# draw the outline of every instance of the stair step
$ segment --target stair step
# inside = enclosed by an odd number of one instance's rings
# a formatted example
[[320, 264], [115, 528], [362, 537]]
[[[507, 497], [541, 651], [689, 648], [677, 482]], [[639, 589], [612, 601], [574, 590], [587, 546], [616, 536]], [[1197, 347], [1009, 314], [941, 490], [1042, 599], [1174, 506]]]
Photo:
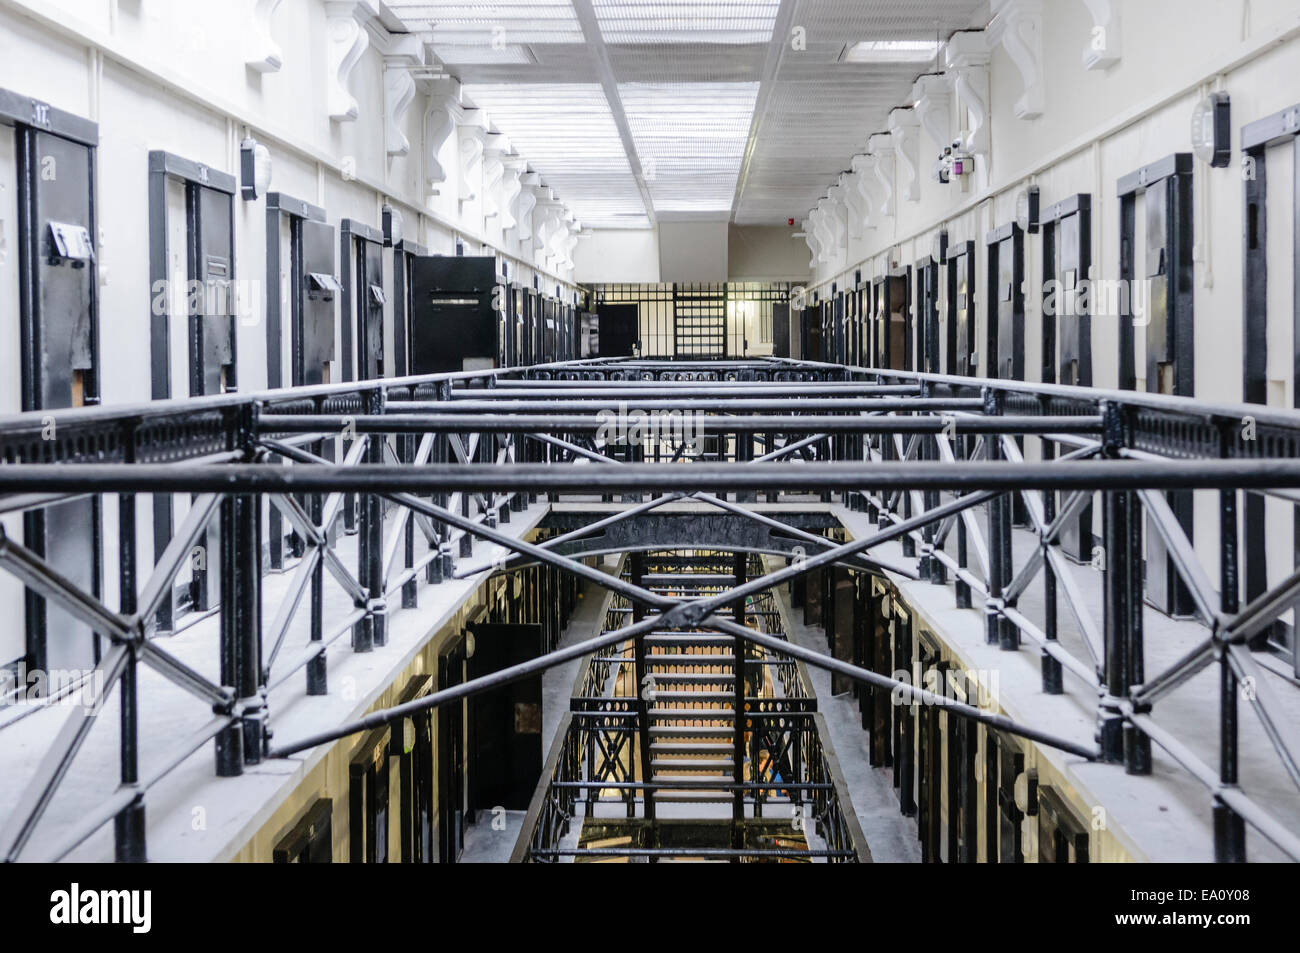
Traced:
[[732, 692], [681, 691], [663, 690], [655, 688], [655, 701], [675, 701], [718, 702], [730, 700], [734, 697]]
[[648, 731], [652, 737], [669, 737], [684, 738], [707, 737], [731, 737], [734, 733], [733, 728], [722, 726], [700, 726], [696, 727], [684, 726], [651, 726]]
[[653, 708], [648, 711], [651, 718], [685, 720], [731, 720], [733, 715], [733, 709], [687, 709]]
[[730, 803], [733, 799], [733, 795], [727, 792], [691, 791], [666, 791], [664, 792], [655, 792], [654, 799], [656, 803]]
[[657, 684], [678, 682], [689, 683], [725, 683], [734, 682], [735, 678], [733, 674], [717, 673], [694, 673], [672, 672], [659, 672], [654, 675]]
[[734, 663], [734, 654], [705, 655], [673, 654], [646, 654], [646, 663], [651, 665], [670, 664], [683, 664], [714, 665], [730, 664]]
[[672, 743], [652, 742], [650, 748], [652, 753], [675, 754], [701, 754], [724, 753], [733, 752], [734, 746], [730, 743]]
[[702, 633], [664, 633], [647, 635], [645, 641], [649, 644], [672, 644], [731, 645], [735, 640], [733, 636]]
[[733, 764], [732, 760], [712, 759], [684, 760], [662, 759], [652, 759], [651, 766], [654, 771], [661, 773], [666, 769], [677, 771], [682, 770], [696, 771], [701, 770], [730, 770]]

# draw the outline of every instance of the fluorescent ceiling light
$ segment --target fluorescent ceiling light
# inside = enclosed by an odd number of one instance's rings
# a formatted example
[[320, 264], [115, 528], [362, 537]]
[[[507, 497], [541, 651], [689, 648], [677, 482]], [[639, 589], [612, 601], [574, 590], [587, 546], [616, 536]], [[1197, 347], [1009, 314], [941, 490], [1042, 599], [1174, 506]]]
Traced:
[[765, 44], [771, 41], [780, 0], [594, 0], [593, 5], [603, 37], [610, 44]]
[[933, 61], [941, 45], [938, 41], [920, 40], [882, 40], [880, 41], [865, 41], [846, 46], [839, 59], [842, 63], [924, 63]]

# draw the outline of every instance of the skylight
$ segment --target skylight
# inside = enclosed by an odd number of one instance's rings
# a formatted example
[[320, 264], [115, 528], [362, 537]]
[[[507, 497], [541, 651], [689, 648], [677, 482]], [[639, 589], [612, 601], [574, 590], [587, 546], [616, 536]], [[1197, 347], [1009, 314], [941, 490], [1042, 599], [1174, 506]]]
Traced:
[[731, 209], [739, 172], [749, 135], [758, 89], [758, 83], [723, 83], [647, 84], [621, 84], [619, 90], [631, 133], [656, 210], [667, 211], [722, 211]]
[[850, 63], [927, 63], [935, 58], [941, 45], [940, 42], [927, 40], [880, 40], [861, 42], [847, 46], [841, 55], [839, 62]]
[[765, 44], [771, 41], [780, 0], [594, 0], [593, 4], [601, 31], [608, 44]]
[[646, 211], [612, 113], [599, 84], [466, 84], [462, 89], [468, 101], [486, 110], [490, 122], [510, 139], [511, 144], [586, 226], [647, 224]]
[[421, 31], [432, 29], [435, 48], [443, 44], [458, 47], [477, 45], [497, 50], [522, 44], [581, 44], [585, 38], [570, 0], [501, 0], [497, 2], [413, 2], [409, 0], [389, 0], [387, 6], [410, 30]]

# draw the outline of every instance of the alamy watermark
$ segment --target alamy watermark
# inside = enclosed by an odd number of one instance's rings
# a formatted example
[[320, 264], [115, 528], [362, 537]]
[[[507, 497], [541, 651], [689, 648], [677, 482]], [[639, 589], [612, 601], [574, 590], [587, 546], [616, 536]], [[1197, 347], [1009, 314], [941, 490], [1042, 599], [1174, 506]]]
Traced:
[[54, 704], [65, 706], [81, 707], [90, 712], [97, 712], [102, 705], [105, 693], [104, 672], [99, 669], [29, 669], [24, 661], [0, 670], [0, 708], [11, 705], [34, 704]]
[[698, 455], [704, 450], [705, 414], [700, 411], [683, 411], [649, 412], [628, 408], [627, 402], [620, 402], [616, 410], [604, 409], [596, 415], [599, 425], [596, 436], [607, 446], [624, 445], [631, 446], [662, 442], [687, 449], [691, 455]]

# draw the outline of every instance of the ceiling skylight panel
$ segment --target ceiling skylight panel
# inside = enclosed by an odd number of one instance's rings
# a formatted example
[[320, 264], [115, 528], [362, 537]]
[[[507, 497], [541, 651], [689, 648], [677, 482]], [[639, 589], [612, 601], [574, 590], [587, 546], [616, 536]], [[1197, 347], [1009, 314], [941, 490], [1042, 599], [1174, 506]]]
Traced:
[[664, 44], [668, 43], [765, 44], [771, 40], [780, 0], [594, 0], [593, 4], [602, 34], [607, 42], [613, 44]]
[[582, 29], [569, 0], [501, 0], [497, 2], [411, 2], [407, 0], [389, 0], [387, 5], [409, 29], [426, 30], [432, 28], [435, 45], [467, 46], [484, 45], [491, 49], [522, 44], [578, 44], [583, 42]]
[[656, 209], [667, 211], [726, 210], [731, 205], [750, 130], [758, 89], [757, 83], [689, 83], [667, 84], [633, 83], [620, 85], [619, 91], [630, 129]]

